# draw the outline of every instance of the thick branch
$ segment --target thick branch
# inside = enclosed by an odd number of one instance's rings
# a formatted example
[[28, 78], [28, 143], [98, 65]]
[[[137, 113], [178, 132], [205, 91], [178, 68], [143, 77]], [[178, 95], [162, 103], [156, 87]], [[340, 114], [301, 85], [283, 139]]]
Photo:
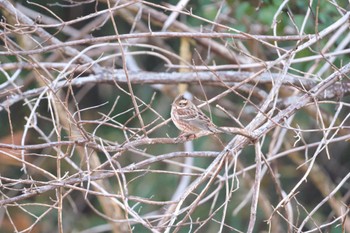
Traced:
[[[251, 72], [223, 71], [218, 71], [216, 72], [192, 72], [184, 73], [174, 72], [170, 73], [150, 72], [146, 72], [128, 73], [129, 79], [132, 84], [168, 84], [189, 83], [198, 84], [198, 82], [204, 85], [224, 85], [228, 85], [242, 82], [255, 74]], [[55, 91], [68, 86], [82, 86], [88, 84], [109, 83], [113, 85], [115, 81], [121, 83], [126, 83], [127, 81], [125, 74], [123, 70], [116, 70], [113, 74], [109, 74], [106, 72], [102, 75], [93, 75], [85, 77], [81, 77], [73, 79], [68, 82], [64, 80], [54, 84], [51, 84], [50, 89]], [[348, 95], [350, 91], [350, 83], [344, 83], [336, 82], [331, 86], [329, 86], [325, 89], [317, 94], [317, 98], [320, 100], [332, 99], [336, 97]], [[283, 80], [283, 85], [298, 87], [299, 90], [306, 92], [316, 86], [319, 82], [315, 80], [297, 77], [288, 74]], [[10, 96], [0, 104], [0, 111], [26, 98], [35, 97], [44, 91], [46, 87], [43, 87], [27, 91], [20, 94]], [[255, 84], [271, 84], [281, 75], [277, 73], [264, 73], [249, 82]], [[350, 72], [342, 72], [345, 75]]]

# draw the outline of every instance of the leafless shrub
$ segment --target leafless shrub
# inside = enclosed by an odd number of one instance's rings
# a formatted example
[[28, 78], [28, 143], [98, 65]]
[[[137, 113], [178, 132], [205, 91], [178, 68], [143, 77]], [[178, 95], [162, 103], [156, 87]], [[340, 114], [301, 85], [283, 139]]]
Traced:
[[[2, 162], [0, 168], [1, 193], [0, 224], [4, 231], [27, 232], [101, 232], [105, 231], [122, 232], [331, 232], [350, 232], [349, 209], [349, 97], [349, 12], [335, 1], [299, 2], [299, 7], [291, 7], [289, 0], [270, 10], [271, 29], [252, 16], [247, 25], [238, 25], [245, 20], [232, 15], [249, 3], [229, 3], [233, 1], [206, 2], [206, 6], [198, 6], [199, 2], [179, 1], [178, 5], [156, 4], [146, 1], [67, 1], [48, 3], [13, 4], [6, 0], [1, 0], [1, 80], [0, 89], [1, 137], [0, 149]], [[252, 138], [228, 135], [211, 135], [188, 141], [178, 140], [178, 131], [169, 120], [170, 105], [176, 93], [189, 90], [218, 125], [243, 127], [251, 133]], [[255, 14], [266, 14], [269, 5], [249, 6], [245, 9], [255, 9]], [[323, 11], [332, 12], [325, 20]], [[215, 13], [211, 20], [208, 12]]]

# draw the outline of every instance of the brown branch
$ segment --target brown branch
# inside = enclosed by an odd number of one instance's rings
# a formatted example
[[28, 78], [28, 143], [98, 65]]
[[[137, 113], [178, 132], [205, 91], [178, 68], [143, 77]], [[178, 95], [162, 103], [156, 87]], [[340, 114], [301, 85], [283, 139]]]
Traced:
[[[9, 2], [7, 1], [0, 1], [0, 9], [1, 9], [5, 11], [10, 15], [18, 22], [27, 26], [28, 27], [35, 27], [35, 29], [35, 33], [45, 41], [49, 43], [58, 48], [62, 49], [63, 52], [70, 56], [75, 56], [79, 55], [80, 52], [76, 49], [69, 46], [63, 45], [65, 43], [63, 43], [55, 37], [50, 34], [40, 27], [36, 27], [35, 26], [35, 22], [25, 15]], [[95, 65], [92, 67], [95, 73], [100, 73], [102, 68], [98, 66], [100, 65], [95, 64], [93, 60], [89, 57], [83, 54], [80, 55], [81, 61], [83, 63], [90, 63]], [[9, 55], [13, 55], [17, 53], [16, 51], [9, 51], [11, 52], [6, 52], [8, 56]], [[0, 36], [4, 36], [1, 33]]]
[[[193, 33], [185, 32], [144, 32], [146, 33], [141, 33], [125, 34], [109, 36], [104, 36], [93, 38], [83, 39], [64, 42], [61, 42], [57, 44], [45, 46], [39, 49], [33, 49], [26, 51], [13, 51], [9, 52], [1, 51], [0, 55], [28, 55], [41, 54], [47, 52], [54, 51], [58, 49], [75, 46], [87, 44], [96, 44], [104, 42], [110, 42], [120, 40], [147, 38], [189, 38], [206, 39], [208, 38], [213, 39], [217, 38], [236, 39], [240, 39], [247, 40], [252, 38], [246, 36], [230, 34], [231, 33], [224, 33], [210, 32], [206, 33], [200, 32], [191, 32]], [[269, 36], [255, 35], [253, 36], [262, 40], [283, 41], [293, 41], [308, 38], [311, 36], [281, 36], [277, 37]], [[4, 33], [0, 33], [1, 37]], [[93, 63], [91, 61], [86, 63]]]
[[[187, 73], [160, 73], [146, 72], [128, 73], [131, 84], [166, 84], [189, 83], [198, 83], [199, 79], [203, 85], [209, 85], [214, 83], [219, 84], [223, 82], [232, 83], [237, 83], [242, 82], [254, 75], [254, 73], [248, 72], [224, 71], [218, 71], [213, 74], [212, 72], [199, 72], [195, 73], [191, 72]], [[69, 82], [65, 81], [58, 82], [51, 85], [51, 90], [58, 90], [65, 87], [72, 86], [80, 86], [88, 84], [108, 83], [113, 84], [115, 81], [119, 83], [127, 83], [124, 71], [118, 70], [112, 75], [107, 74], [100, 76], [95, 76], [81, 77], [74, 79]], [[348, 95], [350, 92], [350, 83], [335, 83], [331, 86], [329, 86], [321, 92], [318, 93], [317, 98], [320, 100], [326, 100]], [[288, 75], [282, 81], [284, 85], [296, 87], [303, 92], [311, 89], [320, 82], [312, 79], [303, 79]], [[34, 97], [42, 93], [47, 88], [45, 87], [29, 90], [17, 95], [12, 95], [6, 100], [0, 104], [0, 111], [4, 110], [6, 106], [10, 106], [26, 98]], [[251, 81], [252, 84], [270, 84], [276, 80], [279, 76], [279, 74], [264, 73]], [[287, 99], [284, 105], [288, 105], [288, 103], [294, 103], [298, 97], [291, 96]], [[350, 72], [346, 70], [343, 73], [344, 76]], [[219, 76], [220, 80], [216, 77]]]

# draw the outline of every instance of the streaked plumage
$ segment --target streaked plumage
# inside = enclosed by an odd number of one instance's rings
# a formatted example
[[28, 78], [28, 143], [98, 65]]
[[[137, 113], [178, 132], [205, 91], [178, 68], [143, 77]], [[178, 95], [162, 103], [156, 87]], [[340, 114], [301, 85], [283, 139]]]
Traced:
[[206, 132], [219, 133], [224, 132], [218, 128], [210, 119], [210, 118], [205, 115], [193, 102], [187, 99], [182, 95], [178, 95], [175, 99], [172, 104], [171, 113], [171, 117], [176, 127], [185, 133], [191, 134], [206, 133]]

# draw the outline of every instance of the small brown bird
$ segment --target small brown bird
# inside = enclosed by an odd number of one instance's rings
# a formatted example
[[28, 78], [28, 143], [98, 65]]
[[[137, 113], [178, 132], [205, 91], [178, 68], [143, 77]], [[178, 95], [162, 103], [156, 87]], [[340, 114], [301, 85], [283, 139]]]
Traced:
[[185, 98], [184, 95], [180, 95], [175, 98], [172, 104], [171, 113], [171, 118], [176, 127], [184, 133], [186, 134], [199, 135], [204, 135], [212, 133], [227, 133], [231, 134], [233, 133], [242, 135], [248, 137], [250, 137], [248, 133], [244, 129], [234, 128], [230, 128], [231, 130], [222, 129], [214, 124], [209, 117], [208, 117], [191, 101]]
[[187, 99], [182, 95], [177, 96], [172, 104], [171, 112], [171, 116], [172, 120], [176, 127], [185, 133], [192, 134], [196, 134], [204, 132], [221, 133], [222, 131], [211, 121], [209, 117], [208, 117], [191, 101]]

